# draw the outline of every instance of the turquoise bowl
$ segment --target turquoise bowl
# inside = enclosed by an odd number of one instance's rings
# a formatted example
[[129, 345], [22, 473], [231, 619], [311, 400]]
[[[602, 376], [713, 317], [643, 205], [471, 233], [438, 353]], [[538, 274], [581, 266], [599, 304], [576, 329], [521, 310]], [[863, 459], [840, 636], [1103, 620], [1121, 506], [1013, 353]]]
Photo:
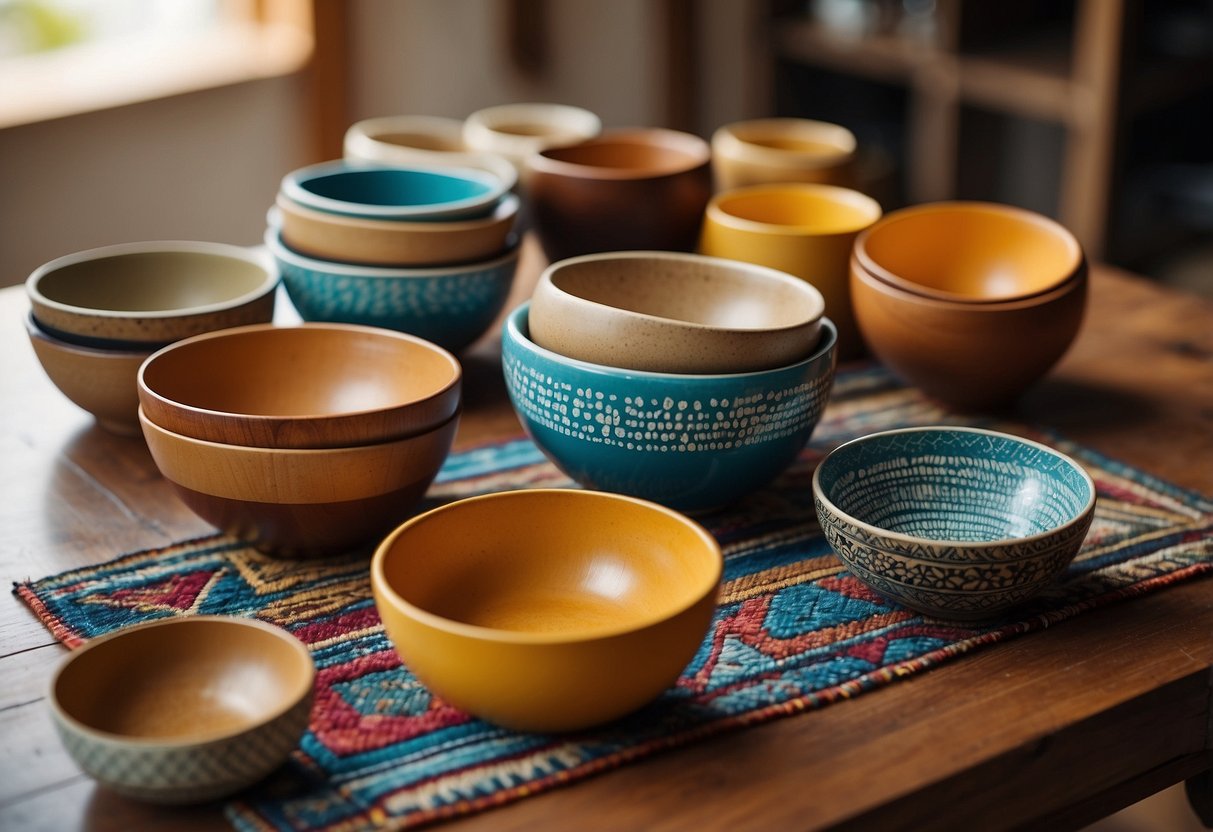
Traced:
[[375, 219], [418, 221], [464, 219], [488, 215], [508, 190], [506, 183], [488, 172], [467, 168], [392, 167], [342, 161], [335, 161], [308, 166], [288, 173], [281, 181], [280, 189], [283, 196], [302, 206], [332, 214]]
[[436, 268], [392, 268], [355, 265], [307, 257], [290, 249], [281, 241], [278, 229], [270, 226], [264, 240], [277, 264], [288, 295], [303, 320], [371, 325], [410, 333], [456, 353], [486, 332], [504, 306], [514, 280], [520, 250], [516, 239], [502, 255], [484, 262]]
[[830, 320], [822, 318], [822, 337], [813, 353], [802, 361], [775, 369], [738, 374], [698, 375], [648, 372], [619, 369], [572, 359], [539, 347], [528, 338], [528, 302], [510, 314], [503, 335], [503, 368], [509, 397], [526, 431], [548, 458], [576, 482], [588, 488], [636, 496], [691, 513], [724, 507], [759, 489], [783, 472], [804, 448], [827, 401], [834, 376], [837, 331]]
[[1040, 443], [993, 431], [953, 427], [922, 427], [876, 433], [841, 445], [821, 462], [812, 479], [817, 515], [828, 542], [850, 571], [879, 594], [919, 612], [942, 618], [973, 620], [991, 617], [1036, 595], [1060, 575], [1078, 552], [1093, 519], [1096, 495], [1092, 477], [1073, 459]]

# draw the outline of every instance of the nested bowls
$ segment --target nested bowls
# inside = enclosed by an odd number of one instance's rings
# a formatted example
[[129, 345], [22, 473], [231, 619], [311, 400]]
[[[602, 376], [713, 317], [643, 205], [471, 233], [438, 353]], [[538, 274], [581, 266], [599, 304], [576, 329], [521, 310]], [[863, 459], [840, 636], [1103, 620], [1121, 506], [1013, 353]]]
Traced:
[[720, 127], [711, 138], [715, 182], [718, 190], [770, 183], [809, 182], [854, 187], [857, 143], [852, 132], [839, 125], [799, 118], [768, 118], [733, 123]]
[[822, 295], [809, 284], [784, 273], [752, 264], [695, 255], [660, 252], [624, 252], [589, 255], [559, 261], [546, 268], [533, 293], [529, 316], [529, 336], [536, 345], [570, 358], [624, 369], [684, 373], [734, 373], [773, 368], [793, 363], [809, 355], [818, 341], [824, 306]]
[[876, 433], [844, 444], [827, 456], [814, 474], [813, 487], [819, 521], [831, 546], [850, 571], [885, 597], [926, 614], [944, 618], [977, 619], [992, 616], [1032, 597], [1056, 579], [1078, 552], [1093, 518], [1096, 496], [1093, 480], [1072, 458], [1039, 443], [994, 431], [947, 427], [925, 427]]
[[138, 625], [92, 640], [68, 656], [52, 678], [48, 699], [58, 733], [73, 760], [89, 775], [118, 794], [156, 803], [193, 803], [225, 797], [259, 781], [286, 760], [307, 727], [311, 707], [314, 665], [306, 647], [283, 629], [252, 619], [212, 616], [167, 619]]
[[407, 667], [429, 688], [450, 703], [488, 721], [521, 731], [568, 731], [607, 722], [642, 707], [672, 684], [699, 648], [712, 620], [722, 572], [720, 545], [702, 527], [671, 510], [616, 494], [548, 489], [496, 493], [455, 502], [412, 519], [388, 536], [371, 560], [371, 585], [385, 629]]

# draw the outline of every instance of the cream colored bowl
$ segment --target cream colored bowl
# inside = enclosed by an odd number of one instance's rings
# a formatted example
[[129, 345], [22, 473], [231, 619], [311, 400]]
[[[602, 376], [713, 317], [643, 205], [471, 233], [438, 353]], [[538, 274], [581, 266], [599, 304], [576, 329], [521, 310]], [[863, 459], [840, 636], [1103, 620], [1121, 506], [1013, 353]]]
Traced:
[[771, 118], [738, 122], [720, 127], [711, 138], [715, 184], [718, 190], [761, 184], [796, 182], [810, 182], [851, 187], [855, 184], [857, 143], [854, 135], [845, 127], [820, 121], [794, 118]]
[[463, 134], [465, 146], [471, 150], [501, 154], [521, 171], [526, 160], [531, 154], [552, 146], [571, 143], [597, 136], [602, 130], [601, 120], [594, 113], [579, 107], [550, 103], [511, 103], [477, 110], [468, 116], [464, 123]]

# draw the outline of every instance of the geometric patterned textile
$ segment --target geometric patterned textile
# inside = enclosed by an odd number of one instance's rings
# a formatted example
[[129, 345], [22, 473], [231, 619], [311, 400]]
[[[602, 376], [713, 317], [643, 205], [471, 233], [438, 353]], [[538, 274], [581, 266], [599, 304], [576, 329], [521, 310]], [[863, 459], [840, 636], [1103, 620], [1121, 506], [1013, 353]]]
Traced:
[[[541, 735], [505, 731], [472, 718], [433, 696], [403, 667], [383, 632], [369, 592], [367, 552], [319, 561], [273, 561], [219, 534], [135, 554], [19, 586], [15, 589], [56, 636], [69, 646], [139, 621], [190, 614], [251, 615], [285, 627], [310, 646], [318, 671], [311, 725], [289, 764], [227, 806], [228, 819], [240, 830], [400, 828], [501, 805], [714, 733], [816, 709], [898, 680], [986, 645], [1055, 624], [1089, 609], [1213, 572], [1213, 502], [1084, 449], [1056, 435], [1020, 424], [955, 415], [892, 380], [882, 369], [865, 365], [840, 371], [829, 406], [800, 459], [774, 484], [727, 510], [697, 517], [719, 540], [726, 555], [723, 591], [712, 629], [676, 685], [650, 706], [612, 725], [569, 735]], [[1097, 512], [1083, 549], [1061, 580], [1031, 602], [998, 620], [961, 624], [927, 618], [885, 601], [845, 571], [828, 547], [816, 522], [810, 485], [814, 466], [830, 449], [851, 438], [883, 429], [926, 424], [976, 425], [1028, 436], [1077, 458], [1097, 482]], [[421, 509], [471, 494], [570, 483], [524, 438], [452, 454]]]

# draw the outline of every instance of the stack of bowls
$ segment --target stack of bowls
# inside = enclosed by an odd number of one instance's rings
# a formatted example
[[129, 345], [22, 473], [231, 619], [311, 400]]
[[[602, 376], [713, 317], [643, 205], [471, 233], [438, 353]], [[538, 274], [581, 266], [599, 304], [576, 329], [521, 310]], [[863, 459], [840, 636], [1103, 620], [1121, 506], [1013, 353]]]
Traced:
[[73, 402], [96, 417], [99, 426], [121, 435], [139, 435], [136, 375], [141, 363], [152, 353], [171, 342], [215, 329], [269, 321], [273, 316], [278, 275], [259, 255], [240, 247], [215, 243], [174, 241], [123, 244], [79, 252], [53, 260], [34, 271], [25, 283], [32, 310], [26, 323], [31, 344], [50, 380]]
[[514, 231], [519, 210], [519, 197], [509, 192], [509, 182], [482, 169], [437, 167], [389, 167], [337, 161], [295, 170], [283, 178], [275, 207], [270, 212], [266, 244], [279, 266], [288, 295], [304, 320], [363, 324], [390, 328], [420, 336], [450, 350], [461, 350], [485, 332], [503, 307], [514, 278], [518, 255], [518, 236]]
[[456, 430], [461, 399], [461, 365], [448, 351], [415, 336], [377, 328], [338, 324], [304, 324], [296, 327], [248, 326], [184, 339], [151, 355], [138, 372], [139, 419], [154, 461], [185, 503], [203, 519], [269, 553], [281, 556], [314, 556], [349, 550], [374, 540], [404, 518], [426, 490], [448, 454]]
[[587, 487], [633, 495], [689, 512], [726, 506], [769, 482], [790, 465], [807, 441], [829, 395], [835, 363], [836, 329], [824, 315], [821, 294], [804, 281], [762, 266], [694, 255], [662, 252], [615, 252], [572, 258], [552, 264], [542, 275], [531, 302], [512, 312], [503, 335], [503, 362], [508, 392], [523, 425], [543, 452], [572, 479]]
[[963, 409], [998, 408], [1010, 403], [1060, 359], [1078, 332], [1084, 312], [1087, 289], [1087, 264], [1080, 244], [1068, 230], [1052, 220], [1029, 211], [1000, 204], [973, 202], [945, 202], [916, 206], [888, 214], [856, 238], [851, 263], [851, 301], [859, 331], [874, 354], [903, 379], [944, 402]]

